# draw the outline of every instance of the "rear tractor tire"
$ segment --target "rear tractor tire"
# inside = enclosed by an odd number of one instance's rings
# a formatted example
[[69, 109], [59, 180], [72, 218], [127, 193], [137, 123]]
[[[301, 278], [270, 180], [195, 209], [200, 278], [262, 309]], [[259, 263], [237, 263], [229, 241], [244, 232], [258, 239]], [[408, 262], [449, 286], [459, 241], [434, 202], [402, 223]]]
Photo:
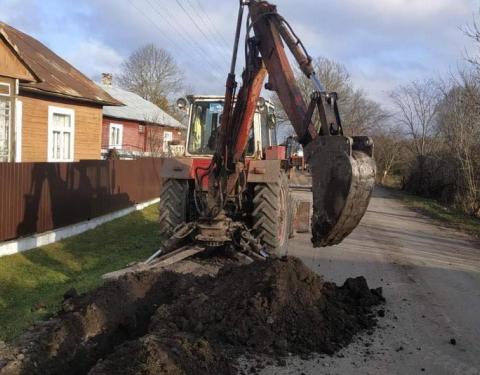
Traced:
[[187, 209], [189, 202], [189, 187], [188, 180], [167, 179], [164, 183], [160, 197], [159, 212], [159, 232], [162, 239], [170, 238], [175, 228], [186, 221], [187, 217]]
[[279, 256], [287, 255], [288, 245], [288, 240], [291, 234], [292, 204], [289, 189], [288, 179], [285, 173], [282, 172], [277, 183], [266, 183], [256, 184], [254, 187], [253, 210], [252, 217], [253, 224], [252, 228], [253, 232], [262, 244], [266, 246], [268, 251], [273, 254]]

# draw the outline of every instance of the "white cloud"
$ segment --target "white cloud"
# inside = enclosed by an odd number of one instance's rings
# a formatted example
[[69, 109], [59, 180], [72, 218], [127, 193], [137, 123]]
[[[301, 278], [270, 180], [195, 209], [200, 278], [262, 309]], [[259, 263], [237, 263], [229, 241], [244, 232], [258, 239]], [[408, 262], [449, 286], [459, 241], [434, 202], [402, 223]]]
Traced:
[[[36, 27], [37, 29], [42, 27], [41, 16], [41, 10], [38, 1], [32, 0], [2, 0], [0, 8], [0, 20], [15, 27], [22, 27], [22, 29], [32, 30]], [[28, 8], [28, 12], [24, 11]]]
[[[202, 28], [201, 32], [174, 0], [135, 0], [131, 1], [105, 0], [78, 0], [74, 3], [60, 0], [0, 0], [3, 4], [0, 13], [8, 12], [8, 18], [0, 14], [0, 19], [13, 20], [15, 26], [32, 34], [90, 76], [96, 76], [103, 71], [117, 72], [122, 59], [146, 43], [154, 43], [169, 50], [185, 72], [187, 85], [205, 93], [223, 91], [238, 7], [238, 1], [198, 0], [180, 0]], [[458, 28], [470, 23], [479, 3], [475, 0], [271, 0], [296, 30], [313, 56], [324, 56], [344, 63], [351, 72], [355, 83], [376, 98], [385, 99], [384, 92], [408, 81], [447, 71], [458, 64], [463, 57], [465, 46], [472, 46]], [[200, 6], [207, 11], [214, 26], [206, 25]], [[219, 51], [217, 33], [221, 34], [228, 44]], [[58, 32], [58, 22], [64, 16], [66, 25], [63, 32]], [[239, 68], [243, 66], [243, 48], [240, 49]], [[36, 19], [36, 24], [28, 18]]]
[[82, 42], [69, 52], [65, 57], [68, 61], [83, 73], [91, 78], [98, 79], [101, 73], [110, 73], [115, 74], [119, 73], [123, 57], [120, 55], [113, 49], [99, 41], [95, 40], [88, 40], [83, 42]]
[[385, 17], [407, 17], [410, 19], [425, 19], [436, 16], [440, 14], [456, 14], [463, 13], [468, 10], [467, 1], [458, 0], [347, 0], [348, 5], [359, 11], [363, 10], [371, 14], [376, 14]]

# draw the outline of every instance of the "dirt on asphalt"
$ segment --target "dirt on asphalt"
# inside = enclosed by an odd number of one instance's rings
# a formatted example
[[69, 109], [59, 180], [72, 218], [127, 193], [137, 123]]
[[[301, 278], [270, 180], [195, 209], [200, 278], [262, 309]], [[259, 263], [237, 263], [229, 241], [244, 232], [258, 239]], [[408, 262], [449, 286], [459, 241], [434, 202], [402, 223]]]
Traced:
[[374, 307], [384, 301], [381, 289], [370, 290], [364, 277], [349, 279], [340, 287], [323, 279], [311, 271], [299, 259], [290, 257], [256, 262], [247, 265], [217, 264], [207, 273], [182, 273], [177, 270], [131, 274], [110, 282], [90, 293], [65, 299], [62, 311], [49, 320], [33, 328], [7, 348], [0, 350], [0, 374], [156, 374], [234, 374], [240, 372], [237, 360], [239, 356], [265, 356], [278, 361], [290, 354], [307, 355], [314, 352], [331, 354], [349, 343], [356, 333], [376, 326]]

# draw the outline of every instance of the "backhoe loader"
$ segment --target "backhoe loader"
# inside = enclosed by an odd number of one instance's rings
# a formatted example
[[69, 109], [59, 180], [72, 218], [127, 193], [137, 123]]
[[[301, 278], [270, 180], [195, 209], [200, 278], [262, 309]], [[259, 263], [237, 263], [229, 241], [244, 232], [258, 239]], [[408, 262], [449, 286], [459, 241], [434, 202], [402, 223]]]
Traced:
[[[336, 92], [328, 92], [319, 80], [312, 64], [312, 59], [288, 23], [277, 11], [276, 6], [265, 1], [251, 0], [240, 2], [231, 66], [226, 83], [226, 94], [220, 98], [194, 98], [179, 104], [191, 106], [186, 155], [180, 158], [166, 159], [162, 171], [164, 182], [160, 205], [160, 228], [164, 241], [160, 250], [149, 261], [161, 255], [162, 260], [170, 263], [206, 249], [230, 248], [250, 256], [262, 258], [274, 254], [280, 256], [286, 254], [288, 238], [291, 232], [291, 200], [288, 181], [289, 164], [281, 157], [266, 157], [264, 152], [251, 152], [251, 143], [259, 138], [252, 134], [252, 122], [262, 104], [260, 95], [263, 88], [274, 91], [278, 96], [304, 150], [304, 156], [312, 175], [313, 213], [311, 223], [312, 243], [314, 247], [337, 245], [358, 225], [368, 206], [375, 180], [375, 164], [373, 160], [373, 141], [368, 137], [344, 137]], [[312, 80], [314, 89], [307, 104], [296, 83], [294, 74], [287, 55], [285, 46], [289, 49], [303, 73]], [[249, 11], [246, 19], [245, 62], [241, 87], [237, 90], [235, 69], [246, 7]], [[319, 122], [312, 120], [317, 109]], [[257, 147], [271, 147], [276, 145], [268, 144]], [[268, 127], [262, 131], [268, 136]]]

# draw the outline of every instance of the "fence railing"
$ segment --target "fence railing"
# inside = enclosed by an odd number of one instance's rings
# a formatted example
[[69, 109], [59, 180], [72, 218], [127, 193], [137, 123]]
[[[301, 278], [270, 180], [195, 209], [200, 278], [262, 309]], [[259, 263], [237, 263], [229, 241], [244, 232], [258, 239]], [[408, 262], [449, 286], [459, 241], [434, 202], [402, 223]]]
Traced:
[[157, 198], [160, 194], [161, 186], [160, 170], [162, 165], [162, 160], [154, 157], [134, 160], [83, 161], [72, 163], [0, 163], [0, 241], [8, 240], [43, 232], [88, 220]]

